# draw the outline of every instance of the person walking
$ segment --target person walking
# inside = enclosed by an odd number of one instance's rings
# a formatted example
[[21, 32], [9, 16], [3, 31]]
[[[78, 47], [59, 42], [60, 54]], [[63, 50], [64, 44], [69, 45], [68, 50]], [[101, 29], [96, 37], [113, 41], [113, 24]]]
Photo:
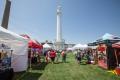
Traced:
[[59, 61], [60, 55], [60, 51], [58, 50], [57, 49], [56, 56], [57, 54], [56, 59], [57, 64]]
[[47, 64], [49, 62], [48, 59], [49, 55], [48, 57], [49, 49], [46, 53], [45, 59]]
[[94, 60], [94, 64], [98, 64], [98, 57], [97, 50], [94, 50], [93, 52]]
[[75, 56], [75, 60], [77, 60], [77, 50], [75, 50], [74, 53]]
[[44, 54], [43, 61], [43, 62], [47, 62], [46, 57], [48, 50], [46, 50], [45, 52], [44, 50], [43, 56]]
[[47, 57], [48, 63], [51, 61], [50, 56], [50, 51], [51, 53], [50, 49], [47, 54]]
[[56, 55], [56, 52], [53, 50], [50, 51], [50, 57], [53, 65]]
[[81, 59], [81, 54], [80, 50], [78, 50], [76, 55], [78, 64], [80, 63]]
[[87, 56], [86, 54], [88, 62], [86, 63], [90, 64], [91, 62], [90, 55], [90, 51], [88, 49], [87, 54]]
[[66, 55], [66, 50], [63, 50], [61, 54], [62, 56], [62, 62], [66, 62], [66, 58], [67, 54]]

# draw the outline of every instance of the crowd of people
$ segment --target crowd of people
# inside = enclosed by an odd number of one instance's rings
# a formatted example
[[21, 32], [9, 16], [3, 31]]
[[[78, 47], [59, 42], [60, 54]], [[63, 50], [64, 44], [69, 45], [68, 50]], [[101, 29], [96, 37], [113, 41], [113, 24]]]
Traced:
[[86, 50], [88, 49], [84, 50], [82, 50], [78, 49], [74, 51], [75, 56], [75, 60], [76, 59], [78, 63], [84, 64], [88, 64], [92, 63], [96, 64], [97, 62], [97, 54], [96, 50], [88, 50], [90, 49]]
[[54, 50], [50, 49], [52, 50], [48, 50], [43, 53], [45, 58], [45, 60], [48, 64], [49, 62], [56, 63], [54, 62], [59, 63], [60, 61], [60, 57], [62, 57], [62, 62], [66, 62], [66, 58], [67, 54], [66, 50], [61, 50], [63, 51], [58, 50]]
[[[53, 63], [51, 64], [62, 62], [66, 62], [67, 55], [68, 51], [66, 50], [58, 50], [51, 49], [47, 50], [41, 51], [32, 50], [34, 51], [29, 50], [29, 56], [28, 54], [29, 62], [31, 59], [31, 63], [42, 63], [40, 62]], [[91, 50], [87, 49], [83, 50], [77, 49], [73, 52], [75, 56], [75, 61], [76, 59], [77, 63], [84, 64], [89, 64], [94, 63], [92, 64], [97, 64], [98, 57], [97, 52], [96, 50]]]
[[[30, 49], [28, 53], [28, 58], [30, 62], [31, 59], [31, 63], [35, 63], [39, 62], [40, 63], [42, 62], [51, 63], [49, 62], [53, 63], [66, 62], [67, 51], [65, 50], [57, 50], [51, 49], [42, 51], [32, 50]], [[61, 59], [62, 57], [62, 61]]]

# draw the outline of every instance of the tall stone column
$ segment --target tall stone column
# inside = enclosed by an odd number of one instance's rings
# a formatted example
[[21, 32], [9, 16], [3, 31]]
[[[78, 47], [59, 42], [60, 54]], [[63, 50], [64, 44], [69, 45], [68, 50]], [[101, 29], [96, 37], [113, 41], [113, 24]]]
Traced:
[[3, 15], [2, 23], [1, 26], [6, 29], [8, 29], [9, 17], [10, 13], [11, 1], [10, 0], [6, 0], [5, 7]]
[[57, 50], [63, 50], [64, 48], [64, 43], [65, 43], [63, 39], [62, 38], [62, 28], [61, 15], [62, 15], [61, 6], [58, 5], [57, 8], [57, 32], [55, 45]]
[[59, 42], [63, 41], [62, 40], [62, 32], [61, 19], [61, 6], [58, 6], [57, 11], [57, 37], [56, 41]]

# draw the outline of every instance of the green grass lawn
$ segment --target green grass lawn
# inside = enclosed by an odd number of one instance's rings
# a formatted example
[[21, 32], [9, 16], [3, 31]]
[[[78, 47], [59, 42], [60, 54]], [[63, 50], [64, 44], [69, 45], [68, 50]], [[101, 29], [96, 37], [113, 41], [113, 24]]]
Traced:
[[70, 54], [67, 57], [67, 63], [51, 64], [50, 62], [49, 64], [43, 63], [38, 65], [34, 65], [32, 66], [32, 70], [30, 71], [18, 73], [15, 74], [15, 76], [14, 80], [120, 80], [120, 77], [115, 75], [112, 73], [110, 73], [106, 70], [104, 70], [100, 68], [96, 65], [83, 65], [77, 64], [77, 63], [74, 59], [74, 55]]

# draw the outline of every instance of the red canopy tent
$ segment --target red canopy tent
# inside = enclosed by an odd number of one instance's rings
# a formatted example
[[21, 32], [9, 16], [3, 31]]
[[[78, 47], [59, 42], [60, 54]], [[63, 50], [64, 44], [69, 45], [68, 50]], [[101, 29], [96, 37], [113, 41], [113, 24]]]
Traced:
[[36, 40], [31, 39], [28, 35], [24, 34], [20, 35], [23, 36], [25, 38], [29, 39], [28, 46], [29, 48], [33, 48], [42, 49], [44, 47]]
[[35, 55], [31, 53], [32, 49], [35, 49], [35, 53], [36, 51], [41, 52], [41, 51], [43, 48], [43, 46], [36, 40], [31, 39], [28, 35], [25, 34], [24, 36], [24, 34], [20, 35], [29, 40], [28, 43], [28, 47], [30, 48], [28, 52], [29, 64], [31, 70], [31, 63], [34, 62], [32, 61], [37, 62], [37, 58], [32, 56], [33, 55]]
[[29, 46], [29, 48], [35, 48], [42, 49], [43, 47], [38, 41], [34, 40], [29, 40], [29, 44], [28, 42]]

